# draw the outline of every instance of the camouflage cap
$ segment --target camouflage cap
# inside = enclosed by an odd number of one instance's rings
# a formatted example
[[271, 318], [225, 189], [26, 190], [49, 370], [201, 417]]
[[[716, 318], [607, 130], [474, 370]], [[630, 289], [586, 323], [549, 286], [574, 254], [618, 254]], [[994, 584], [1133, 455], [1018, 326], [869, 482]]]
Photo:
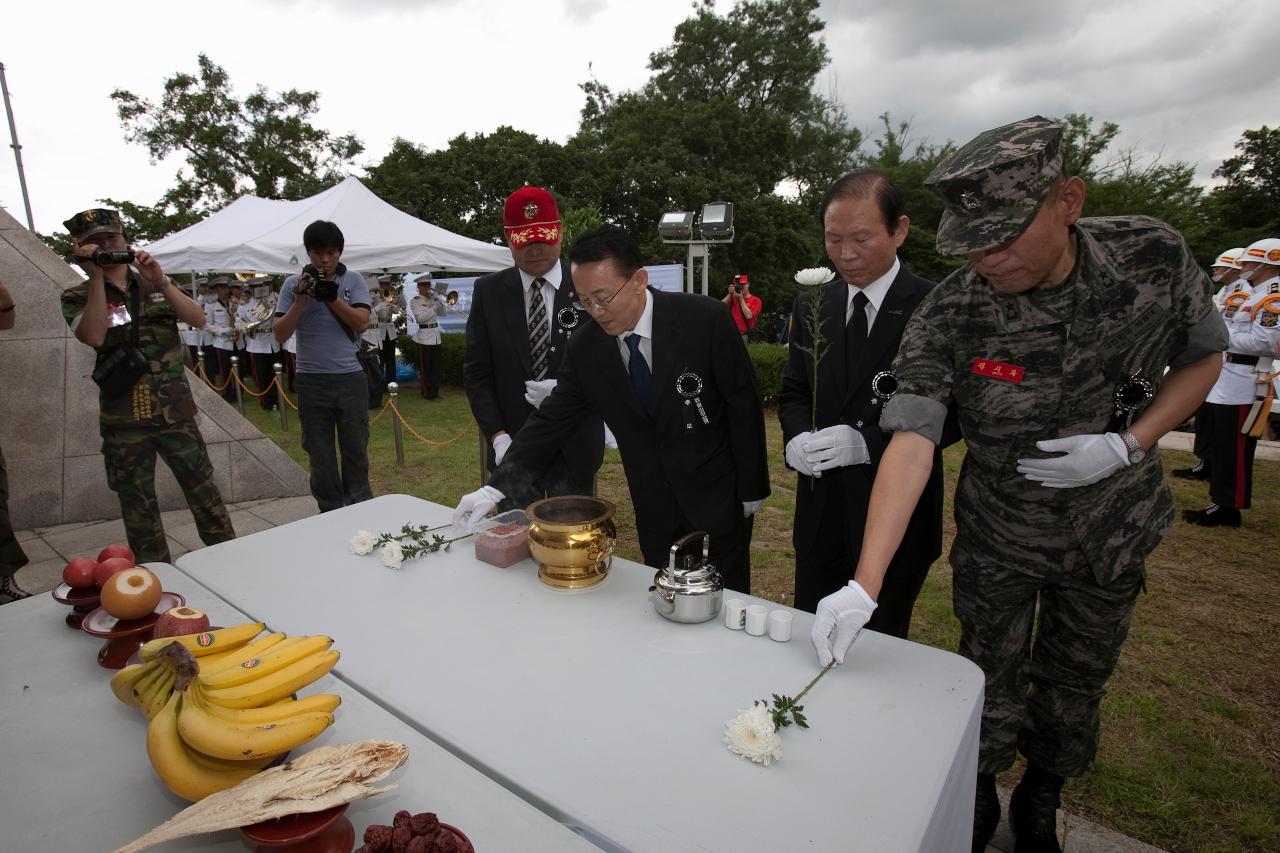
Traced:
[[63, 223], [71, 238], [79, 242], [90, 236], [100, 233], [109, 233], [124, 234], [119, 212], [113, 209], [96, 208], [86, 210], [78, 213]]
[[942, 254], [957, 255], [989, 248], [1015, 237], [1030, 224], [1053, 183], [1062, 173], [1062, 126], [1038, 115], [979, 134], [937, 166], [926, 180], [926, 185], [944, 199], [945, 207], [937, 233], [937, 249]]

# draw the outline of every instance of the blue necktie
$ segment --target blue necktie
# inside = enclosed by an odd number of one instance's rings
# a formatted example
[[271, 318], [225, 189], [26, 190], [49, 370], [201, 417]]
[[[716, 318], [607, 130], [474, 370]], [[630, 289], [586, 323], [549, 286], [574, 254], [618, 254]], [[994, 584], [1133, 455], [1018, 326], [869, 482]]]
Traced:
[[639, 348], [642, 336], [632, 333], [625, 340], [629, 350], [628, 368], [632, 384], [639, 398], [646, 408], [651, 408], [651, 372], [649, 366]]

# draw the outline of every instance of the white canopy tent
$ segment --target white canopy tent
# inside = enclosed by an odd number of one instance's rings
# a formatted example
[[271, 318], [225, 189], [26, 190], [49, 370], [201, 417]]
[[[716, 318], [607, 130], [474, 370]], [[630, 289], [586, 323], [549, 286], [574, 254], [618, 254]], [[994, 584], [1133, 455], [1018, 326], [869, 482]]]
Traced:
[[414, 271], [488, 272], [513, 265], [509, 249], [462, 236], [413, 217], [383, 201], [354, 177], [348, 177], [336, 186], [309, 198], [296, 201], [269, 200], [246, 195], [196, 224], [144, 247], [169, 271], [295, 273], [308, 261], [301, 237], [306, 226], [316, 220], [334, 221], [344, 233], [345, 245], [341, 261], [351, 269], [363, 271], [409, 272]]

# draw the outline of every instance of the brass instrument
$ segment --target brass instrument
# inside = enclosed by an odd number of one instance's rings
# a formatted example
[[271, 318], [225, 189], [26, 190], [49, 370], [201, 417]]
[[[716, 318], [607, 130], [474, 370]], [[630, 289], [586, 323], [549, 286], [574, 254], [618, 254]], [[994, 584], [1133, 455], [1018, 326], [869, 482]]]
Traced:
[[445, 301], [448, 306], [456, 305], [459, 299], [459, 293], [456, 291], [448, 291]]
[[274, 313], [274, 306], [264, 299], [259, 299], [249, 310], [251, 321], [245, 324], [240, 331], [244, 335], [254, 334], [259, 326], [272, 320]]

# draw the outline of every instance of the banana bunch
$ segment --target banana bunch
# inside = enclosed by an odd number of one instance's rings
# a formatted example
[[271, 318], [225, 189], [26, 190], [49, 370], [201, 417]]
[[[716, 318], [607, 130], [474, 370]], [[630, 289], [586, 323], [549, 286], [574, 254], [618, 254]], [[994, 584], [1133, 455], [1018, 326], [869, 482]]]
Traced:
[[296, 692], [333, 669], [340, 654], [330, 648], [333, 639], [323, 636], [288, 637], [277, 632], [258, 636], [265, 626], [249, 624], [203, 635], [169, 638], [143, 647], [144, 664], [119, 672], [111, 686], [118, 698], [143, 710], [149, 718], [147, 741], [149, 757], [159, 776], [174, 793], [192, 802], [240, 783], [285, 753], [312, 740], [332, 724], [341, 697], [326, 693], [295, 699]]

